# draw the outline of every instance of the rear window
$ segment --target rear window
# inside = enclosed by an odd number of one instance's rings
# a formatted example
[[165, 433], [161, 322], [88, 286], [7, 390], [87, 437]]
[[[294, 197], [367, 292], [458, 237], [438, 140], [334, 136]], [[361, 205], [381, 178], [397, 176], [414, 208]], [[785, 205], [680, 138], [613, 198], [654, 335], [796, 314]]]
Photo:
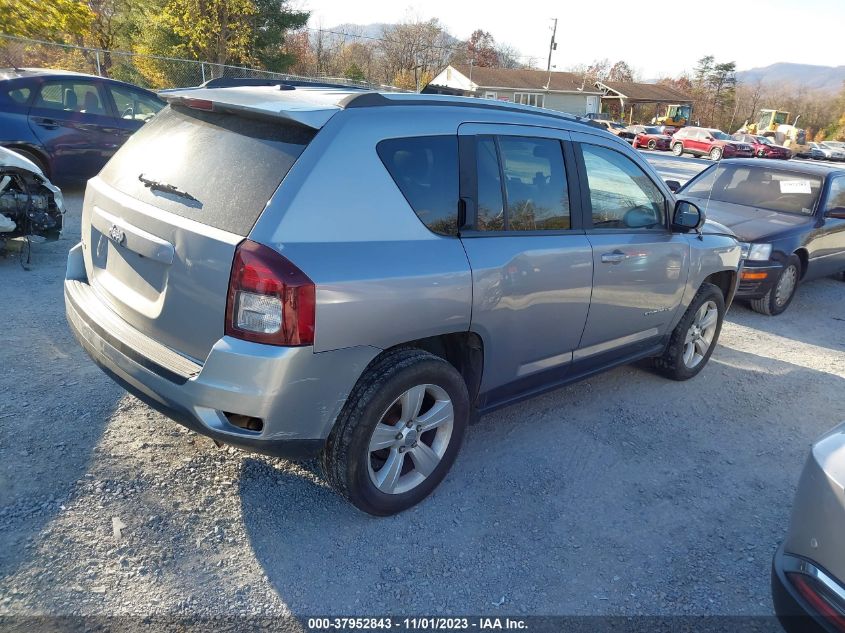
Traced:
[[457, 231], [458, 181], [458, 153], [456, 136], [427, 136], [384, 140], [377, 144], [377, 153], [393, 179], [418, 217], [431, 231], [446, 235], [455, 235]]
[[[315, 134], [313, 130], [272, 120], [262, 120], [233, 115], [194, 110], [176, 106], [164, 109], [131, 138], [115, 155], [101, 172], [101, 177], [113, 187], [135, 198], [172, 213], [236, 234], [247, 236], [276, 189]], [[176, 190], [178, 194], [147, 187], [139, 178]]]

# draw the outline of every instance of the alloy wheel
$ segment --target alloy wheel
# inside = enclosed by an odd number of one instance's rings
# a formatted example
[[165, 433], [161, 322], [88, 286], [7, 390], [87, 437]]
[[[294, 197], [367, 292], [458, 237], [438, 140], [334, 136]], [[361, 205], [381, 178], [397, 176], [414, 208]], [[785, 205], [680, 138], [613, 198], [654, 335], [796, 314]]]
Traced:
[[692, 369], [696, 367], [704, 360], [713, 341], [718, 323], [718, 309], [716, 303], [711, 300], [706, 302], [698, 309], [687, 333], [684, 343], [683, 362], [687, 368]]
[[452, 401], [446, 391], [437, 385], [427, 384], [412, 387], [399, 396], [388, 408], [377, 423], [370, 439], [368, 468], [371, 481], [379, 491], [388, 494], [401, 494], [416, 488], [434, 472], [449, 447], [454, 424], [454, 409]]

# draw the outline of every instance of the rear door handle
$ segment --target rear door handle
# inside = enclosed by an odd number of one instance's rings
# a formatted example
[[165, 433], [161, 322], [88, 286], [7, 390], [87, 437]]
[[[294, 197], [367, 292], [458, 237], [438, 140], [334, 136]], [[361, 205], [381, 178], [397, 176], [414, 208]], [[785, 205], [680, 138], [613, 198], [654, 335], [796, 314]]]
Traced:
[[616, 249], [613, 253], [606, 253], [601, 255], [601, 259], [602, 263], [610, 263], [614, 264], [619, 263], [625, 260], [628, 256], [624, 253]]

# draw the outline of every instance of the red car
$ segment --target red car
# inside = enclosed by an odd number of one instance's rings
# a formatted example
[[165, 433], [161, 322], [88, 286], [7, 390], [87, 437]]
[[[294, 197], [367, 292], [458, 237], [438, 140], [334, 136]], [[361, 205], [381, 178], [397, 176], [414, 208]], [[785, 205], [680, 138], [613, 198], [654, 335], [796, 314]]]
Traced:
[[671, 136], [662, 133], [659, 127], [653, 126], [633, 125], [628, 127], [628, 131], [635, 134], [632, 144], [634, 148], [644, 147], [650, 150], [661, 150], [668, 151], [670, 148]]
[[793, 154], [791, 150], [783, 146], [775, 144], [772, 139], [762, 136], [743, 133], [737, 133], [732, 136], [735, 140], [752, 145], [754, 155], [760, 158], [782, 159], [787, 160], [791, 158]]
[[734, 140], [731, 136], [717, 129], [694, 127], [684, 127], [676, 132], [672, 137], [671, 146], [672, 152], [677, 156], [687, 153], [699, 156], [708, 156], [713, 160], [718, 160], [722, 158], [747, 157], [754, 157], [753, 147], [749, 144]]

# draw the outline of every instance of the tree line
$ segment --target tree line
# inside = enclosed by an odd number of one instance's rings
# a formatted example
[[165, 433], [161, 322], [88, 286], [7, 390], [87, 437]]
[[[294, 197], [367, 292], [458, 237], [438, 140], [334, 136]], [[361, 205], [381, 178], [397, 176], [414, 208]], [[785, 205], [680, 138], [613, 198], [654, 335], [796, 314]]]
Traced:
[[[490, 32], [478, 28], [465, 40], [454, 37], [437, 18], [425, 19], [410, 15], [398, 24], [385, 25], [376, 33], [363, 33], [359, 26], [336, 30], [307, 27], [309, 12], [295, 9], [288, 0], [146, 0], [143, 4], [129, 0], [0, 0], [0, 33], [115, 51], [128, 51], [149, 56], [166, 56], [317, 77], [343, 77], [379, 85], [389, 85], [418, 91], [448, 64], [472, 64], [478, 67], [533, 68], [545, 60], [524, 57], [514, 48], [496, 40]], [[739, 83], [735, 63], [708, 55], [699, 59], [692, 71], [658, 80], [691, 96], [694, 109], [693, 122], [733, 132], [747, 120], [754, 121], [760, 108], [788, 110], [815, 140], [845, 137], [845, 85], [838, 95], [761, 83]], [[155, 87], [186, 85], [176, 66], [152, 58], [137, 58], [132, 65], [120, 65], [121, 56], [107, 54], [97, 59], [99, 70], [106, 75]], [[626, 82], [640, 79], [627, 60], [597, 59], [590, 63], [569, 65], [566, 70], [582, 75], [586, 83], [605, 81]], [[33, 60], [78, 69], [69, 53], [67, 59]], [[650, 113], [641, 108], [634, 116], [645, 120], [656, 114], [653, 105]]]

